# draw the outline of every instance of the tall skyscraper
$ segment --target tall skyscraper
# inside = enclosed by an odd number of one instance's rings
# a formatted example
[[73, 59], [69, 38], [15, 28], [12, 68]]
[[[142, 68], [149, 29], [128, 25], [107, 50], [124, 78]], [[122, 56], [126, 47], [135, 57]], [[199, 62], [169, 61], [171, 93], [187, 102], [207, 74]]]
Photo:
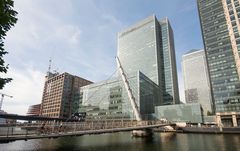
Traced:
[[176, 67], [175, 54], [173, 36], [172, 30], [167, 18], [159, 22], [155, 16], [151, 16], [134, 25], [121, 32], [119, 32], [118, 37], [118, 56], [121, 61], [122, 66], [128, 76], [139, 71], [143, 73], [160, 87], [160, 98], [156, 105], [175, 104], [179, 103], [179, 98]]
[[[143, 119], [149, 119], [156, 118], [154, 115], [156, 106], [171, 104], [179, 104], [179, 99], [177, 77], [173, 37], [172, 29], [167, 18], [159, 22], [155, 16], [151, 16], [137, 23], [118, 33], [118, 50], [117, 55], [125, 74], [132, 93], [136, 101], [140, 113]], [[94, 116], [107, 117], [105, 116], [128, 118], [135, 118], [128, 94], [119, 75], [119, 77], [81, 87], [80, 92], [80, 111], [86, 111], [89, 117]]]
[[240, 60], [239, 56], [240, 50], [240, 0], [198, 0], [198, 6], [202, 32], [206, 54], [208, 65], [209, 66], [210, 80], [212, 87], [213, 92], [213, 96], [215, 103], [216, 108], [216, 112], [227, 112], [240, 111], [240, 80], [239, 82], [240, 74]]
[[200, 103], [202, 106], [204, 113], [204, 115], [207, 115], [208, 113], [212, 113], [212, 109], [213, 105], [212, 100], [212, 96], [209, 78], [209, 75], [207, 65], [206, 58], [204, 50], [195, 50], [195, 49], [188, 52], [182, 56], [182, 68], [184, 84], [185, 94], [186, 103]]
[[163, 105], [172, 104], [178, 104], [180, 103], [179, 94], [178, 83], [177, 76], [176, 61], [175, 52], [174, 41], [174, 37], [173, 33], [172, 28], [167, 18], [165, 18], [158, 23], [160, 23], [161, 33], [161, 49], [160, 53], [161, 59], [160, 59], [162, 67], [162, 76], [163, 101]]
[[87, 80], [67, 73], [59, 74], [57, 73], [55, 74], [48, 72], [47, 76], [46, 76], [43, 94], [42, 98], [41, 109], [41, 115], [44, 116], [50, 117], [67, 118], [73, 113], [77, 112], [79, 104], [80, 94], [79, 90], [81, 86], [84, 86], [92, 83], [93, 82]]

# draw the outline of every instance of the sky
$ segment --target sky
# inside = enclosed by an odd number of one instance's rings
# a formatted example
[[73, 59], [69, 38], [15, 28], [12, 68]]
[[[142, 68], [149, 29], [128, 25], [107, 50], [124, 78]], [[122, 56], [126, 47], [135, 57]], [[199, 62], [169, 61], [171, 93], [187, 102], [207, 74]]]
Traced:
[[7, 76], [13, 78], [13, 81], [5, 86], [0, 92], [13, 96], [13, 98], [4, 98], [3, 109], [9, 113], [20, 114], [26, 114], [29, 106], [35, 104], [41, 103], [45, 75], [48, 70], [49, 63], [49, 59], [52, 59], [51, 71], [65, 72], [82, 77], [95, 82], [101, 81], [107, 79], [116, 69], [116, 62], [115, 57], [117, 53], [117, 33], [122, 30], [151, 15], [155, 14], [159, 20], [167, 17], [170, 21], [174, 34], [180, 97], [184, 102], [184, 90], [181, 67], [181, 59], [183, 54], [192, 49], [202, 49], [203, 45], [197, 7], [196, 0], [77, 0], [15, 0], [14, 8], [18, 13], [17, 17], [18, 21], [15, 25], [7, 34], [5, 41], [5, 48], [9, 53], [4, 58], [7, 64], [9, 64], [9, 70]]

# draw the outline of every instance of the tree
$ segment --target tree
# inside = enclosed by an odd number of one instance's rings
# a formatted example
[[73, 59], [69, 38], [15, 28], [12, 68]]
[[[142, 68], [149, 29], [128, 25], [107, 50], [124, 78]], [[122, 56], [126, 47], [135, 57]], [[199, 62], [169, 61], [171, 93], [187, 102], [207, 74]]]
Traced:
[[[8, 65], [5, 65], [5, 60], [4, 62], [3, 56], [8, 53], [8, 52], [4, 50], [4, 44], [3, 40], [5, 39], [6, 34], [7, 30], [8, 32], [13, 25], [17, 22], [17, 17], [16, 19], [17, 12], [13, 10], [14, 3], [13, 0], [0, 0], [0, 73], [7, 73]], [[10, 82], [13, 79], [11, 78], [4, 78], [0, 77], [0, 89], [2, 89], [6, 83]]]

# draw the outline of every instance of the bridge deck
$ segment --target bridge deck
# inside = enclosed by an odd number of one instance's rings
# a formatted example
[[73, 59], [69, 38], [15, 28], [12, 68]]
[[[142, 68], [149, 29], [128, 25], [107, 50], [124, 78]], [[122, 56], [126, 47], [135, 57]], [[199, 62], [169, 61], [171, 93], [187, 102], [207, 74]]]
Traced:
[[60, 125], [56, 125], [52, 126], [48, 125], [48, 132], [40, 132], [40, 125], [31, 126], [27, 127], [21, 127], [23, 128], [22, 132], [18, 133], [14, 132], [14, 129], [18, 127], [8, 127], [7, 129], [7, 133], [3, 134], [0, 134], [0, 142], [5, 143], [3, 142], [7, 142], [19, 140], [38, 139], [45, 138], [54, 138], [70, 136], [75, 136], [103, 134], [104, 133], [112, 133], [128, 131], [139, 130], [150, 129], [172, 125], [174, 124], [166, 123], [155, 123], [151, 124], [145, 123], [141, 123], [141, 125], [137, 125], [136, 122], [128, 122], [120, 123], [124, 125], [119, 125], [119, 123], [113, 123], [115, 122], [109, 123], [108, 121], [108, 126], [101, 123], [100, 125], [96, 123], [86, 123], [88, 124], [83, 127], [83, 123], [79, 124], [73, 123], [65, 125], [64, 126], [64, 130], [60, 131], [59, 130]]

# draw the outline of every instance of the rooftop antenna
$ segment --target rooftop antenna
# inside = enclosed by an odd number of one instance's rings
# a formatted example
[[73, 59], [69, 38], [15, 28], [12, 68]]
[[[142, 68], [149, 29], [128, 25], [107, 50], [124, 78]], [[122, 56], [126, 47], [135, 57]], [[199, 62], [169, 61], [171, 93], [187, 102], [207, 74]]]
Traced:
[[51, 69], [52, 59], [50, 57], [49, 61], [49, 65], [48, 67], [47, 76], [46, 74], [47, 79], [50, 78], [51, 74]]
[[52, 59], [50, 57], [49, 62], [48, 73], [50, 73], [51, 69]]

